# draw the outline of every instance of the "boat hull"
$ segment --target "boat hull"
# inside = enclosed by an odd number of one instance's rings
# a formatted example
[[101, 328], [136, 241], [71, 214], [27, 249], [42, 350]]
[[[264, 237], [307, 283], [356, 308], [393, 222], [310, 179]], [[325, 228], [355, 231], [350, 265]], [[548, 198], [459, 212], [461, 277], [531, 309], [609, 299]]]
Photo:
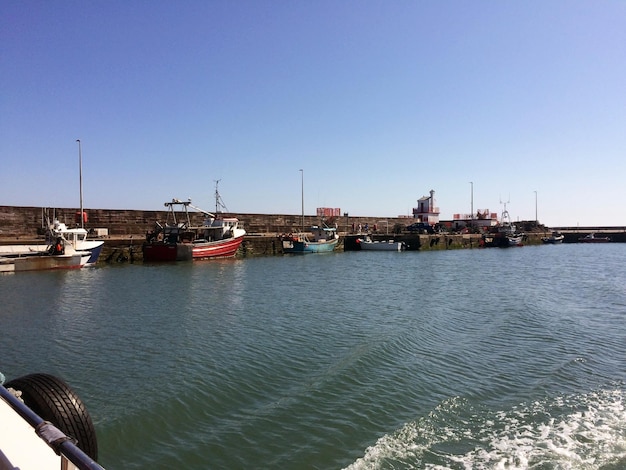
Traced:
[[299, 254], [322, 253], [333, 252], [339, 240], [333, 240], [322, 242], [316, 242], [293, 240], [283, 240], [283, 252], [289, 254]]
[[577, 240], [581, 243], [607, 243], [611, 241], [612, 240], [608, 237], [597, 237], [593, 234], [591, 234]]
[[76, 253], [64, 255], [36, 255], [12, 258], [3, 258], [0, 261], [0, 272], [16, 272], [35, 271], [52, 270], [75, 269], [79, 269], [85, 266], [90, 257], [90, 253], [86, 252], [76, 252]]
[[88, 241], [77, 242], [75, 249], [79, 251], [85, 251], [91, 254], [85, 266], [94, 266], [97, 262], [104, 245], [104, 241]]
[[[0, 246], [0, 256], [5, 257], [27, 257], [35, 255], [43, 255], [47, 254], [50, 248], [50, 244], [40, 244], [38, 245], [6, 245]], [[98, 240], [85, 240], [72, 243], [76, 251], [87, 252], [91, 255], [85, 266], [92, 266], [96, 264], [98, 260], [104, 244], [104, 241]]]
[[243, 235], [238, 237], [232, 238], [211, 242], [203, 242], [199, 243], [197, 242], [193, 244], [192, 255], [193, 259], [225, 258], [234, 256], [239, 248], [243, 240]]
[[368, 251], [391, 251], [398, 252], [404, 250], [404, 244], [401, 242], [379, 241], [362, 241], [358, 244], [360, 244], [361, 250]]
[[170, 244], [159, 242], [145, 243], [142, 248], [144, 262], [166, 262], [195, 260], [234, 257], [243, 240], [243, 236], [238, 237], [211, 242], [181, 243]]

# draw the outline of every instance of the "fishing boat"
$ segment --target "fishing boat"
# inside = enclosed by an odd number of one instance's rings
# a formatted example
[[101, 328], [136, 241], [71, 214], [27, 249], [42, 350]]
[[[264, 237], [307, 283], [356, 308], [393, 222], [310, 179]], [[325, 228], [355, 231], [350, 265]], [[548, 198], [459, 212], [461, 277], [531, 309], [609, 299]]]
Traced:
[[96, 264], [105, 241], [97, 240], [87, 240], [88, 233], [84, 226], [87, 221], [87, 215], [84, 211], [83, 202], [82, 162], [82, 145], [80, 139], [77, 138], [79, 158], [79, 192], [80, 212], [76, 214], [79, 217], [80, 227], [73, 228], [69, 228], [55, 219], [52, 225], [48, 227], [53, 238], [61, 236], [65, 240], [71, 244], [76, 251], [89, 251], [90, 257], [85, 266], [92, 266]]
[[393, 251], [398, 252], [403, 251], [407, 248], [404, 243], [400, 241], [389, 240], [379, 241], [372, 240], [369, 236], [365, 236], [367, 237], [357, 239], [357, 243], [360, 247], [361, 250], [368, 251]]
[[89, 257], [84, 266], [93, 266], [96, 264], [104, 244], [103, 240], [88, 240], [88, 230], [80, 227], [70, 228], [65, 224], [55, 219], [52, 223], [48, 223], [46, 229], [46, 238], [45, 243], [35, 244], [22, 244], [0, 245], [0, 257], [5, 258], [29, 257], [34, 255], [47, 256], [48, 259], [53, 246], [59, 238], [61, 239], [65, 249], [64, 251], [68, 254], [70, 248], [75, 252], [89, 252]]
[[517, 234], [515, 235], [507, 235], [506, 237], [508, 244], [508, 246], [523, 246], [523, 235]]
[[[51, 223], [49, 216], [45, 216], [45, 227], [42, 215], [42, 227], [45, 231], [46, 238], [44, 243], [26, 245], [22, 244], [0, 245], [0, 255], [3, 267], [10, 271], [17, 270], [66, 269], [88, 266], [94, 266], [97, 262], [104, 244], [103, 240], [89, 240], [84, 224], [87, 220], [87, 214], [83, 209], [82, 166], [82, 154], [80, 140], [76, 140], [79, 145], [80, 210], [77, 214], [76, 227], [72, 228], [61, 222], [53, 215]], [[54, 246], [61, 240], [64, 254], [54, 253]], [[12, 260], [19, 258], [16, 269], [11, 268]], [[87, 261], [83, 262], [85, 251], [90, 255]]]
[[523, 246], [524, 234], [517, 231], [517, 227], [511, 222], [510, 215], [506, 207], [506, 203], [504, 203], [503, 210], [501, 216], [500, 224], [490, 233], [488, 235], [484, 235], [481, 241], [481, 246], [488, 247], [504, 247]]
[[329, 253], [327, 252], [333, 252], [338, 243], [337, 224], [332, 227], [328, 226], [322, 218], [321, 225], [310, 226], [308, 234], [304, 232], [304, 171], [300, 168], [301, 176], [302, 225], [300, 232], [295, 234], [281, 235], [280, 237], [283, 253], [288, 254]]
[[[191, 204], [191, 200], [183, 201], [176, 199], [163, 204], [169, 209], [165, 225], [155, 222], [155, 229], [147, 233], [145, 241], [142, 246], [143, 260], [147, 262], [179, 261], [234, 257], [243, 240], [247, 231], [240, 227], [238, 218], [233, 217], [226, 217], [218, 216], [221, 199], [216, 187], [216, 214], [210, 213]], [[199, 225], [192, 225], [189, 208], [199, 211], [204, 217], [203, 223]]]
[[38, 244], [35, 250], [28, 252], [23, 251], [20, 246], [19, 251], [10, 252], [5, 249], [0, 255], [0, 271], [5, 273], [29, 271], [72, 269], [78, 269], [84, 267], [88, 262], [91, 257], [92, 253], [87, 251], [78, 251], [74, 249], [72, 245], [61, 238], [60, 238], [45, 251], [40, 251], [40, 247]]
[[582, 237], [578, 238], [578, 241], [582, 243], [607, 243], [611, 241], [611, 237], [599, 237], [594, 234], [596, 233], [590, 233], [584, 237]]
[[310, 227], [310, 233], [300, 233], [293, 235], [291, 234], [281, 237], [283, 253], [292, 254], [323, 253], [333, 252], [338, 243], [339, 236], [336, 232], [336, 227], [329, 227], [324, 224], [321, 226], [314, 226]]
[[564, 235], [558, 232], [554, 232], [548, 237], [543, 237], [541, 241], [545, 244], [560, 244], [562, 243], [564, 239]]

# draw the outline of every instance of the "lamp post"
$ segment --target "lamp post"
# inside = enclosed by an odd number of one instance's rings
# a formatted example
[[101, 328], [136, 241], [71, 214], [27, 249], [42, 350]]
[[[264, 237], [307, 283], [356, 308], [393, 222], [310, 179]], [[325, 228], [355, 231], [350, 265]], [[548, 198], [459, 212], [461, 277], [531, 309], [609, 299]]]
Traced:
[[473, 182], [470, 182], [471, 188], [471, 225], [473, 226], [474, 213], [473, 204]]
[[302, 221], [301, 219], [302, 230], [304, 233], [304, 199], [303, 180], [303, 169], [300, 169], [301, 175], [301, 207]]
[[536, 190], [534, 191], [535, 195], [535, 220], [537, 226], [538, 224], [538, 220], [537, 203], [537, 192]]
[[77, 138], [79, 153], [79, 174], [80, 196], [80, 214], [81, 228], [84, 228], [84, 221], [83, 204], [83, 200], [82, 177], [82, 156], [81, 141]]

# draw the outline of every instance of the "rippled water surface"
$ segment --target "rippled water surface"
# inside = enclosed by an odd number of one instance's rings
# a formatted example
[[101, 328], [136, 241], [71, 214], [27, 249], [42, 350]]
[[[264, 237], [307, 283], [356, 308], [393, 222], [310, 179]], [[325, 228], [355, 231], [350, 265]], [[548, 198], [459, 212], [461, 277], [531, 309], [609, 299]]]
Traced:
[[353, 469], [464, 468], [616, 469], [626, 467], [626, 244], [546, 246], [500, 249], [391, 253], [361, 252], [156, 265], [141, 264], [54, 273], [22, 273], [0, 277], [0, 369], [9, 379], [36, 371], [62, 376], [86, 402], [98, 432], [101, 463], [109, 469], [240, 469]]

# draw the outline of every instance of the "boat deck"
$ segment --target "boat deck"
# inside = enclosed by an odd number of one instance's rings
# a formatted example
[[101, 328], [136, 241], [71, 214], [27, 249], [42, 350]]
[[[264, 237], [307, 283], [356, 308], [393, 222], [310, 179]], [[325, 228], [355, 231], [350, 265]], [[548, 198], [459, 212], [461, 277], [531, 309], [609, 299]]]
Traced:
[[0, 422], [2, 426], [0, 433], [0, 468], [18, 468], [22, 470], [45, 470], [50, 469], [59, 470], [61, 466], [61, 458], [41, 439], [36, 434], [34, 428], [23, 419], [4, 399], [0, 398]]

